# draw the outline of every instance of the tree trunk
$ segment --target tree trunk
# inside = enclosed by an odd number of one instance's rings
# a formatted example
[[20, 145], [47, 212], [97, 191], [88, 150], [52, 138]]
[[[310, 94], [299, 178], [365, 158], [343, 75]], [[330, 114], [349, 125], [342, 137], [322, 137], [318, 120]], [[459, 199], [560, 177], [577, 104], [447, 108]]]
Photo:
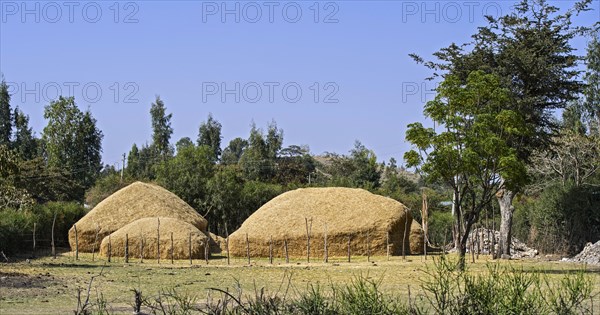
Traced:
[[512, 204], [515, 194], [516, 193], [505, 188], [503, 188], [495, 195], [499, 203], [501, 218], [500, 231], [500, 239], [499, 237], [497, 256], [501, 258], [504, 254], [510, 256], [511, 235], [513, 212], [514, 214], [514, 207]]

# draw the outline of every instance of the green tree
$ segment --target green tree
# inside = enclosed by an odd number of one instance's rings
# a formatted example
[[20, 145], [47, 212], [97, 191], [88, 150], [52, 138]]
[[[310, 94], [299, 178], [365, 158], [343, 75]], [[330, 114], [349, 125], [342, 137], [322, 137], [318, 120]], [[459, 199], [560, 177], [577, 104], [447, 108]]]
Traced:
[[268, 130], [266, 135], [253, 124], [251, 130], [247, 148], [244, 150], [240, 160], [240, 164], [247, 178], [253, 180], [270, 181], [275, 177], [277, 155], [281, 149], [283, 141], [283, 131], [277, 127], [276, 123], [273, 122], [268, 125]]
[[134, 179], [140, 179], [142, 173], [140, 165], [140, 155], [139, 150], [136, 144], [134, 143], [127, 156], [127, 162], [126, 173], [131, 177]]
[[173, 155], [173, 149], [170, 143], [170, 139], [174, 130], [171, 126], [171, 122], [172, 114], [166, 114], [166, 107], [158, 95], [155, 101], [156, 102], [152, 103], [150, 111], [153, 131], [152, 138], [152, 143], [151, 147], [160, 161], [165, 161]]
[[586, 63], [587, 67], [584, 77], [585, 84], [584, 93], [585, 97], [584, 106], [590, 116], [596, 119], [596, 130], [600, 135], [600, 38], [600, 32], [596, 32], [592, 35], [592, 39], [589, 43], [587, 49]]
[[308, 183], [309, 177], [316, 169], [316, 163], [314, 159], [310, 154], [308, 146], [289, 145], [288, 147], [281, 149], [278, 155], [277, 162], [276, 182], [277, 182], [283, 185], [298, 184]]
[[176, 156], [157, 165], [156, 170], [156, 179], [159, 184], [177, 195], [199, 212], [204, 216], [209, 210], [206, 205], [207, 197], [207, 182], [213, 176], [215, 167], [211, 148], [204, 146], [188, 146], [177, 152]]
[[38, 142], [34, 135], [33, 131], [31, 127], [29, 127], [29, 117], [17, 108], [15, 108], [13, 116], [14, 120], [14, 125], [15, 129], [13, 142], [12, 147], [22, 159], [26, 160], [30, 160], [38, 156]]
[[409, 167], [417, 167], [432, 180], [439, 180], [452, 187], [456, 197], [454, 201], [454, 221], [457, 247], [460, 259], [460, 267], [464, 268], [467, 239], [473, 225], [479, 218], [480, 213], [493, 201], [497, 192], [504, 186], [511, 187], [519, 185], [524, 181], [526, 172], [525, 164], [518, 158], [516, 150], [512, 149], [509, 142], [512, 136], [521, 135], [524, 119], [518, 112], [505, 109], [506, 103], [510, 101], [508, 91], [501, 87], [498, 76], [477, 71], [470, 74], [464, 84], [458, 76], [447, 75], [437, 89], [437, 94], [434, 100], [427, 103], [423, 113], [439, 127], [439, 132], [431, 128], [426, 128], [420, 123], [409, 124], [405, 138], [419, 151], [411, 150], [404, 155]]
[[248, 145], [248, 141], [244, 139], [238, 137], [231, 140], [228, 145], [223, 151], [222, 158], [221, 160], [223, 164], [228, 165], [233, 165], [238, 163]]
[[225, 225], [227, 225], [227, 231], [230, 233], [238, 228], [248, 215], [249, 208], [244, 204], [244, 200], [242, 193], [244, 186], [244, 180], [240, 169], [235, 165], [219, 166], [212, 178], [208, 181], [207, 185], [208, 193], [207, 208], [210, 209], [207, 218], [209, 222], [211, 231], [217, 232], [221, 235], [225, 235]]
[[[44, 143], [48, 167], [59, 168], [68, 172], [71, 178], [85, 190], [93, 185], [102, 167], [101, 160], [101, 142], [103, 137], [102, 133], [96, 126], [96, 121], [89, 111], [83, 113], [78, 108], [73, 97], [67, 98], [59, 97], [58, 101], [54, 101], [45, 107], [44, 118], [48, 120], [47, 126], [43, 129], [42, 139]], [[77, 199], [82, 201], [84, 196], [80, 194]]]
[[178, 152], [189, 146], [194, 146], [194, 144], [190, 138], [188, 137], [184, 137], [177, 141], [177, 142], [175, 146], [176, 147], [176, 151]]
[[221, 155], [221, 143], [222, 137], [221, 133], [222, 125], [218, 121], [213, 118], [212, 114], [209, 114], [207, 121], [202, 123], [199, 128], [199, 133], [197, 141], [197, 146], [205, 145], [211, 148], [214, 153], [214, 160], [218, 161]]
[[5, 81], [3, 77], [0, 83], [0, 145], [4, 145], [9, 146], [10, 144], [12, 129], [12, 125], [10, 101], [10, 96], [8, 92], [8, 86]]
[[[508, 142], [510, 149], [516, 150], [518, 159], [529, 164], [533, 152], [546, 150], [551, 144], [551, 140], [558, 127], [553, 117], [553, 110], [564, 108], [569, 101], [573, 101], [582, 90], [583, 85], [578, 79], [577, 62], [580, 58], [574, 54], [570, 41], [585, 30], [572, 25], [572, 17], [588, 8], [590, 0], [575, 4], [574, 8], [563, 14], [559, 14], [559, 9], [548, 4], [547, 0], [522, 0], [510, 14], [497, 18], [489, 17], [487, 26], [481, 27], [473, 37], [473, 48], [469, 53], [465, 53], [463, 47], [454, 44], [434, 54], [441, 61], [425, 63], [439, 75], [445, 75], [438, 72], [448, 73], [458, 77], [464, 83], [471, 72], [481, 70], [496, 74], [500, 79], [503, 86], [510, 91], [511, 101], [504, 104], [505, 109], [519, 113], [524, 119], [523, 131], [524, 136], [514, 135]], [[513, 200], [522, 187], [514, 186], [510, 189], [503, 187], [497, 196], [501, 211], [501, 218], [499, 253], [510, 254], [512, 216], [514, 211]], [[422, 62], [422, 58], [412, 55], [417, 61]]]
[[15, 182], [18, 177], [20, 172], [18, 156], [5, 145], [0, 145], [0, 210], [3, 210], [7, 208], [22, 209], [26, 208], [32, 205], [32, 198], [26, 190], [18, 188], [15, 184]]

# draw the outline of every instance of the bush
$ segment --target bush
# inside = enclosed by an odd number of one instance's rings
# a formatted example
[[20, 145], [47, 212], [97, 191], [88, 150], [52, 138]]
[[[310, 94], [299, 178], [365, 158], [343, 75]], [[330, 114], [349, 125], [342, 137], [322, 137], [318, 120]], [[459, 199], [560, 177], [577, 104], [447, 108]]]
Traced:
[[47, 247], [51, 245], [51, 234], [54, 215], [56, 212], [56, 218], [54, 234], [55, 238], [55, 244], [58, 246], [68, 246], [68, 232], [72, 225], [85, 215], [85, 209], [80, 205], [73, 202], [50, 202], [43, 205], [36, 205], [30, 210], [19, 210], [7, 209], [0, 211], [0, 250], [5, 252], [5, 254], [12, 254], [20, 252], [26, 253], [32, 251], [32, 238], [34, 222], [36, 226], [36, 247]]
[[600, 202], [600, 187], [579, 187], [568, 185], [555, 184], [546, 188], [536, 200], [525, 200], [518, 205], [515, 215], [515, 236], [520, 237], [525, 237], [533, 247], [545, 253], [568, 254], [574, 254], [580, 252], [587, 242], [595, 242], [600, 239], [600, 210], [597, 206]]

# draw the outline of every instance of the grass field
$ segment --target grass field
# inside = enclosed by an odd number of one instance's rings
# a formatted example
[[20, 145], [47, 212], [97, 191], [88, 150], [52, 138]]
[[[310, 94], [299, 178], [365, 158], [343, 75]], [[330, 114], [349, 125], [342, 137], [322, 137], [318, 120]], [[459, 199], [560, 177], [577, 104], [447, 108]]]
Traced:
[[[380, 289], [388, 295], [406, 299], [410, 291], [413, 297], [423, 293], [419, 282], [426, 276], [425, 269], [432, 264], [432, 255], [426, 260], [421, 256], [393, 257], [372, 257], [369, 263], [365, 257], [354, 257], [349, 264], [345, 258], [331, 258], [327, 264], [315, 257], [309, 265], [306, 260], [294, 260], [287, 264], [278, 257], [272, 266], [267, 259], [254, 259], [249, 267], [246, 258], [232, 258], [229, 266], [224, 256], [211, 259], [208, 265], [203, 261], [177, 261], [173, 264], [169, 261], [146, 260], [142, 263], [136, 258], [125, 264], [123, 258], [113, 258], [112, 263], [106, 263], [104, 258], [92, 260], [91, 254], [81, 254], [77, 262], [71, 252], [64, 252], [55, 259], [44, 257], [27, 261], [0, 264], [0, 314], [72, 314], [77, 304], [77, 292], [81, 289], [84, 299], [92, 276], [102, 274], [94, 279], [91, 288], [91, 298], [94, 302], [101, 294], [112, 312], [119, 314], [126, 313], [131, 314], [134, 297], [133, 289], [141, 290], [145, 296], [157, 295], [161, 290], [174, 289], [181, 293], [197, 295], [199, 302], [205, 301], [212, 288], [235, 290], [238, 283], [245, 295], [254, 295], [255, 291], [264, 288], [266, 293], [292, 296], [304, 291], [309, 284], [319, 284], [324, 288], [349, 283], [354, 277], [363, 276], [380, 282]], [[536, 259], [504, 261], [498, 263], [526, 270], [543, 270], [552, 281], [560, 281], [561, 275], [584, 269], [582, 265]], [[496, 264], [487, 256], [480, 256], [475, 263], [468, 263], [468, 272], [477, 273], [487, 271], [487, 264]], [[600, 267], [588, 267], [585, 272], [596, 284], [595, 293], [600, 289]], [[600, 294], [594, 300], [595, 313], [600, 313]]]

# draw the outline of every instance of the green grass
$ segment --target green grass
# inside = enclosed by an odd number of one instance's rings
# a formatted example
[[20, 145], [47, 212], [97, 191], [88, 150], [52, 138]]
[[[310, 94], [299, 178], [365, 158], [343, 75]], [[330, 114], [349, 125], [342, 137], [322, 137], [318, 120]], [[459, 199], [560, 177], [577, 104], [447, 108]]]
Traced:
[[[275, 259], [273, 266], [267, 259], [252, 259], [252, 265], [248, 267], [246, 258], [232, 258], [230, 266], [223, 257], [210, 260], [208, 266], [205, 261], [195, 260], [191, 266], [187, 260], [176, 261], [172, 265], [170, 261], [145, 260], [141, 264], [138, 259], [131, 259], [129, 264], [125, 264], [122, 258], [113, 259], [112, 263], [106, 263], [104, 258], [92, 260], [91, 254], [80, 254], [80, 261], [75, 261], [72, 253], [64, 253], [55, 259], [45, 257], [26, 262], [0, 264], [0, 314], [72, 314], [77, 305], [77, 291], [82, 290], [81, 294], [85, 298], [90, 280], [94, 275], [103, 274], [94, 279], [91, 289], [91, 301], [104, 301], [112, 312], [120, 314], [126, 313], [131, 314], [134, 297], [133, 289], [139, 290], [147, 297], [174, 290], [179, 293], [196, 296], [199, 302], [206, 302], [207, 295], [219, 296], [218, 292], [209, 290], [213, 287], [235, 293], [238, 286], [242, 291], [242, 297], [253, 297], [264, 288], [264, 296], [299, 297], [317, 286], [324, 292], [335, 286], [351, 286], [355, 277], [360, 276], [378, 283], [378, 290], [401, 301], [408, 301], [409, 287], [412, 298], [424, 293], [420, 286], [427, 277], [426, 270], [433, 262], [431, 255], [426, 261], [422, 256], [392, 257], [388, 261], [386, 257], [371, 257], [371, 263], [364, 257], [353, 257], [351, 263], [346, 262], [346, 258], [331, 258], [327, 264], [313, 257], [309, 265], [305, 259], [294, 259], [287, 265], [283, 259]], [[527, 271], [543, 270], [550, 282], [560, 284], [565, 274], [582, 270], [582, 265], [532, 259], [499, 262], [503, 266], [510, 266]], [[496, 263], [487, 256], [481, 256], [474, 264], [468, 263], [468, 272], [474, 276], [488, 271], [489, 263]], [[600, 283], [600, 267], [587, 267], [585, 273], [595, 283]], [[600, 313], [600, 298], [597, 294], [594, 301], [595, 313]]]

